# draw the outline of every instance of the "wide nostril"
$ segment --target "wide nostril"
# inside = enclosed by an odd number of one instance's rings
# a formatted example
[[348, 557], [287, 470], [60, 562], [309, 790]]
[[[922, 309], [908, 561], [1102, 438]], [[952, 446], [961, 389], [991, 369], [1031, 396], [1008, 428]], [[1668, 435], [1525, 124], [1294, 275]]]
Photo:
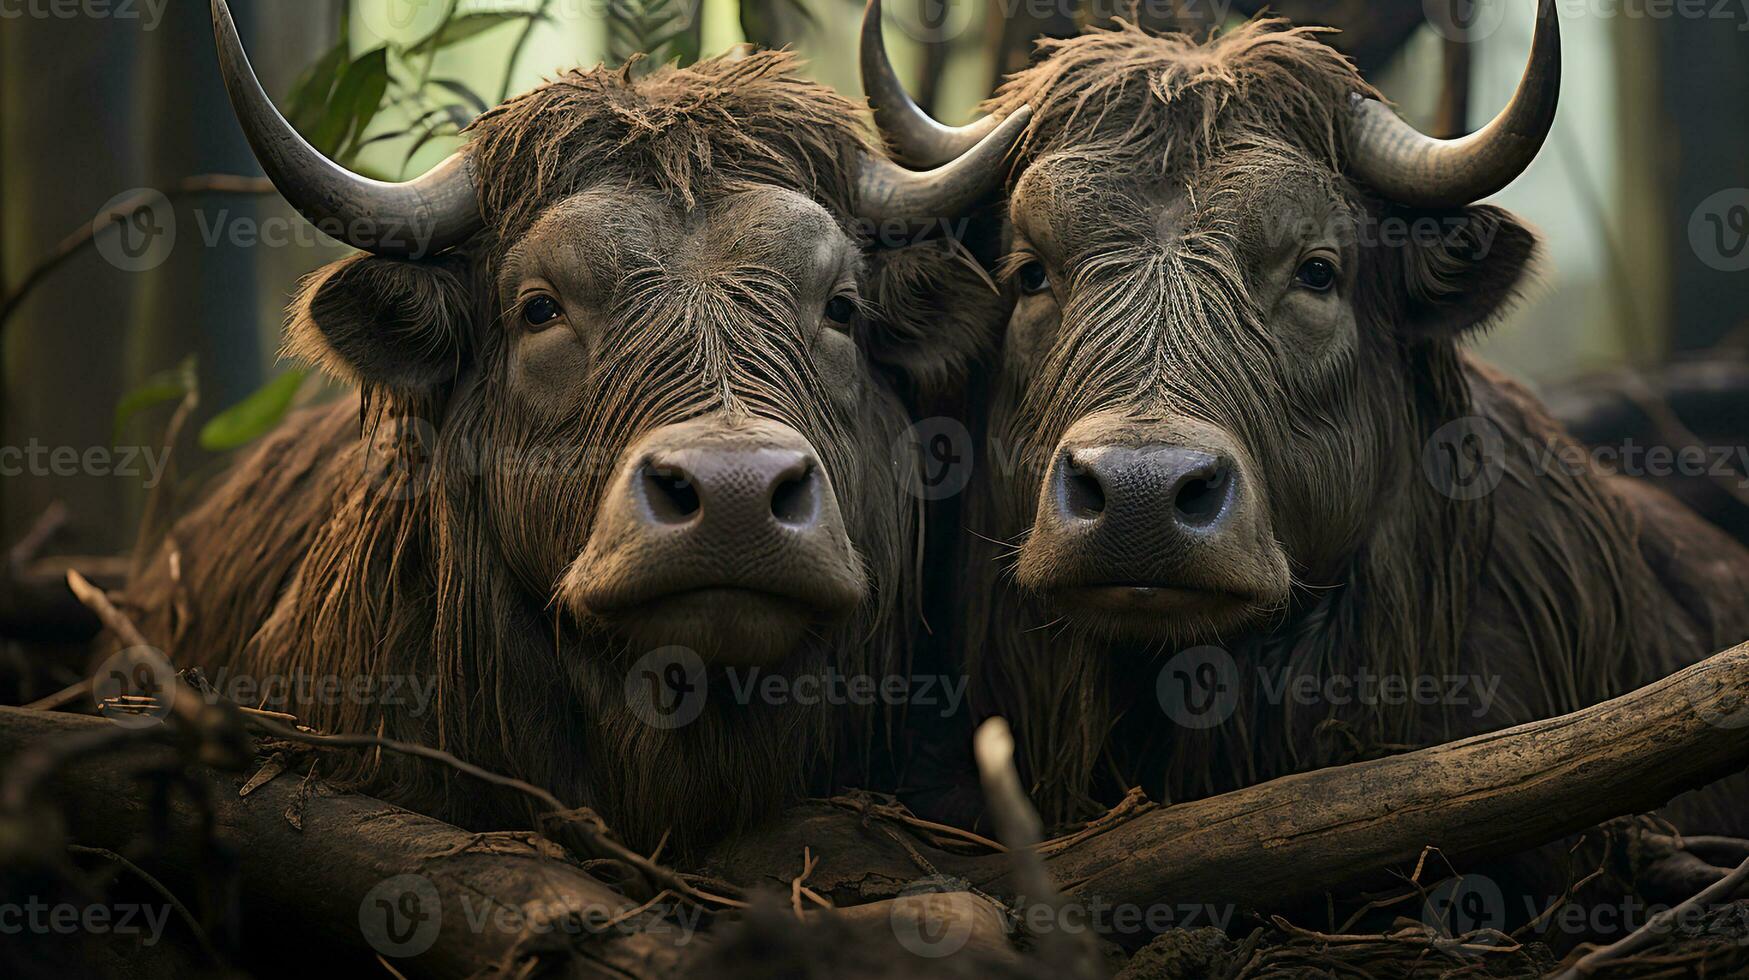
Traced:
[[780, 523], [796, 527], [804, 527], [814, 523], [819, 513], [821, 496], [817, 462], [807, 459], [781, 473], [773, 486], [770, 501], [770, 513]]
[[685, 470], [677, 466], [646, 462], [640, 471], [640, 479], [648, 509], [659, 523], [680, 524], [691, 521], [700, 509], [701, 503], [693, 480]]
[[1065, 453], [1059, 460], [1059, 482], [1061, 502], [1064, 511], [1070, 515], [1085, 520], [1095, 519], [1103, 513], [1106, 507], [1106, 496], [1104, 487], [1093, 470], [1076, 459], [1072, 453]]
[[1214, 460], [1208, 465], [1186, 475], [1178, 488], [1173, 501], [1174, 510], [1181, 524], [1198, 528], [1207, 527], [1219, 518], [1231, 493], [1232, 467], [1226, 460]]

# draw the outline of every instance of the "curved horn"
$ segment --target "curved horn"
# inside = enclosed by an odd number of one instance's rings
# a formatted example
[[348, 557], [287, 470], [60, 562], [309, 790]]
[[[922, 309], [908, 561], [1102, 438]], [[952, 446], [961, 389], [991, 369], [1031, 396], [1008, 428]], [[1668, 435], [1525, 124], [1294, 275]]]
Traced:
[[220, 70], [241, 126], [263, 170], [285, 199], [321, 231], [355, 248], [391, 257], [416, 258], [460, 243], [483, 224], [467, 151], [458, 152], [419, 178], [403, 183], [389, 183], [361, 177], [330, 161], [304, 139], [273, 105], [248, 61], [226, 0], [211, 0]]
[[1465, 137], [1443, 141], [1423, 135], [1378, 101], [1354, 95], [1350, 137], [1350, 168], [1388, 200], [1415, 206], [1438, 207], [1462, 206], [1497, 192], [1524, 171], [1542, 146], [1555, 116], [1561, 73], [1559, 29], [1554, 0], [1540, 0], [1530, 61], [1510, 103], [1485, 127]]
[[875, 153], [865, 157], [858, 179], [857, 210], [862, 217], [878, 222], [893, 220], [926, 223], [963, 213], [1002, 179], [1004, 158], [1024, 131], [1033, 112], [1029, 106], [1022, 106], [1003, 120], [977, 144], [953, 161], [926, 172], [910, 171]]
[[937, 122], [913, 101], [894, 72], [885, 47], [881, 0], [869, 0], [864, 15], [860, 39], [860, 64], [863, 86], [877, 126], [900, 162], [917, 167], [938, 167], [960, 157], [992, 132], [999, 123], [994, 116], [986, 116], [962, 127], [950, 127]]

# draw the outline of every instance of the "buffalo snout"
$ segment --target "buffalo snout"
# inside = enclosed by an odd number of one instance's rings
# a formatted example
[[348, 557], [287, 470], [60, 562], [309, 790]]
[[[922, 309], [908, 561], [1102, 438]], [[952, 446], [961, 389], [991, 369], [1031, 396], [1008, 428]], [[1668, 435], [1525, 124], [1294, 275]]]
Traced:
[[862, 600], [867, 581], [848, 537], [832, 482], [815, 449], [799, 431], [773, 420], [728, 421], [714, 416], [662, 427], [638, 442], [625, 454], [602, 502], [587, 547], [568, 572], [560, 591], [587, 617], [602, 620], [644, 646], [684, 645], [711, 662], [761, 665], [776, 662], [796, 646], [809, 629], [842, 618]]
[[1032, 530], [1021, 550], [1017, 574], [1021, 585], [1048, 597], [1069, 616], [1123, 633], [1170, 637], [1209, 636], [1246, 624], [1285, 601], [1289, 580], [1285, 556], [1272, 535], [1264, 498], [1236, 440], [1221, 428], [1190, 418], [1144, 419], [1095, 415], [1072, 426], [1053, 453], [1041, 488]]

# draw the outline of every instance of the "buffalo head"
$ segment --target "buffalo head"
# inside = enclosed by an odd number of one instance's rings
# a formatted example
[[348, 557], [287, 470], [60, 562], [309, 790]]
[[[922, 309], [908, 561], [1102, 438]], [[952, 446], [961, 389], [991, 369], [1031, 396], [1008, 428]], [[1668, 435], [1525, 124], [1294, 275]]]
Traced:
[[[598, 809], [628, 838], [648, 847], [671, 828], [680, 844], [778, 806], [831, 764], [836, 731], [856, 727], [828, 702], [736, 696], [726, 671], [860, 675], [899, 670], [913, 611], [919, 496], [906, 492], [907, 412], [900, 393], [941, 380], [977, 341], [903, 312], [920, 262], [938, 273], [954, 264], [946, 248], [904, 237], [893, 252], [927, 251], [934, 258], [894, 260], [870, 233], [919, 228], [956, 215], [989, 190], [1029, 113], [1017, 112], [968, 151], [924, 173], [903, 169], [866, 145], [858, 106], [799, 76], [789, 53], [759, 52], [633, 76], [629, 70], [572, 71], [480, 117], [460, 152], [418, 179], [393, 185], [358, 176], [322, 157], [281, 118], [250, 70], [224, 0], [213, 0], [221, 63], [237, 113], [263, 167], [291, 204], [326, 232], [364, 251], [312, 275], [292, 307], [290, 351], [357, 383], [365, 398], [363, 473], [336, 490], [333, 526], [319, 532], [274, 623], [308, 625], [260, 654], [333, 670], [383, 662], [438, 677], [436, 722], [389, 716], [386, 729], [443, 743]], [[665, 695], [711, 690], [693, 718], [671, 724], [634, 711], [643, 658], [678, 647], [703, 670]], [[317, 722], [342, 731], [386, 727], [372, 709], [344, 707]]]
[[[489, 494], [498, 545], [531, 590], [644, 645], [694, 645], [710, 661], [771, 663], [784, 657], [810, 628], [839, 622], [863, 601], [870, 583], [852, 532], [870, 536], [866, 515], [844, 512], [874, 488], [862, 486], [864, 459], [889, 454], [891, 434], [866, 417], [875, 380], [856, 338], [867, 315], [857, 223], [920, 222], [961, 210], [988, 188], [1025, 115], [932, 173], [912, 173], [862, 149], [839, 115], [823, 109], [790, 134], [737, 118], [790, 87], [843, 106], [795, 78], [778, 78], [786, 59], [771, 54], [696, 68], [722, 86], [717, 134], [686, 136], [704, 107], [661, 103], [696, 96], [671, 78], [649, 82], [650, 118], [615, 127], [613, 77], [572, 76], [484, 117], [470, 146], [420, 178], [398, 185], [363, 179], [324, 159], [283, 122], [243, 58], [223, 0], [214, 0], [226, 76], [252, 144], [277, 185], [312, 222], [371, 254], [332, 267], [308, 286], [294, 315], [294, 349], [366, 384], [421, 394], [467, 382], [490, 392], [480, 407], [486, 441], [559, 466], [515, 466]], [[721, 173], [665, 170], [688, 138], [722, 142]], [[826, 159], [838, 172], [812, 175], [802, 168]]]
[[[1108, 633], [1178, 642], [1228, 637], [1274, 621], [1300, 596], [1334, 584], [1388, 509], [1420, 475], [1421, 426], [1445, 421], [1422, 409], [1447, 382], [1455, 338], [1492, 318], [1514, 296], [1534, 247], [1533, 236], [1502, 210], [1470, 203], [1497, 190], [1528, 165], [1551, 125], [1560, 73], [1553, 0], [1543, 0], [1531, 63], [1510, 106], [1478, 133], [1449, 142], [1422, 136], [1393, 114], [1343, 57], [1307, 31], [1259, 20], [1204, 42], [1125, 25], [1041, 43], [1037, 62], [1006, 80], [990, 107], [1034, 106], [1037, 111], [1013, 171], [993, 252], [1012, 304], [988, 426], [995, 456], [993, 533], [1017, 543], [1015, 578], [1075, 624]], [[951, 156], [989, 129], [985, 123], [954, 132], [934, 124], [902, 95], [881, 50], [879, 0], [872, 2], [864, 26], [864, 74], [886, 134], [899, 152], [919, 161]]]

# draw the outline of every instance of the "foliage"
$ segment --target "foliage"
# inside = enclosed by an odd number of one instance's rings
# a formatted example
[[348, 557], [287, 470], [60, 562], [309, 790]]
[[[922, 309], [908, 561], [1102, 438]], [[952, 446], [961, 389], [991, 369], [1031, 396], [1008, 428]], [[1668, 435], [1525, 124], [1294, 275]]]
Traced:
[[819, 22], [804, 0], [741, 0], [739, 7], [739, 19], [743, 34], [748, 41], [761, 47], [776, 48], [793, 42], [800, 36], [819, 27]]
[[612, 61], [625, 62], [640, 53], [649, 59], [641, 65], [644, 69], [672, 61], [685, 66], [699, 60], [702, 41], [702, 0], [610, 0], [606, 6], [609, 56]]
[[123, 442], [127, 425], [138, 413], [160, 404], [180, 401], [190, 393], [197, 390], [196, 358], [191, 354], [175, 367], [156, 373], [121, 398], [115, 408], [112, 438], [112, 444], [119, 445]]
[[224, 452], [240, 447], [269, 432], [283, 420], [308, 374], [307, 370], [297, 369], [280, 375], [235, 405], [217, 414], [204, 425], [198, 435], [201, 448], [214, 452]]

